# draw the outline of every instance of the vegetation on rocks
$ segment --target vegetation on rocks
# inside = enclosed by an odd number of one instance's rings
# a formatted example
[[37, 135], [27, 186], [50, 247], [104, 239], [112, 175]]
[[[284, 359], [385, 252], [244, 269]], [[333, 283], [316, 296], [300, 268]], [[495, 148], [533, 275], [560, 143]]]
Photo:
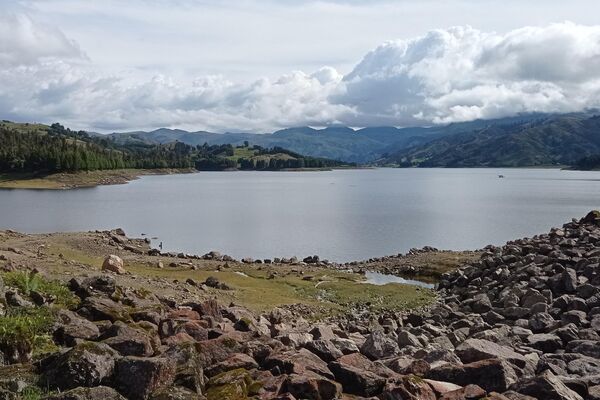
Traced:
[[77, 305], [79, 299], [62, 283], [57, 281], [45, 279], [36, 273], [25, 271], [16, 271], [0, 274], [7, 286], [11, 286], [16, 288], [24, 295], [28, 297], [35, 296], [40, 296], [48, 299], [54, 304], [68, 308]]
[[17, 308], [11, 307], [6, 310], [6, 315], [0, 318], [0, 350], [8, 361], [19, 362], [27, 362], [34, 354], [39, 355], [49, 350], [54, 350], [56, 347], [50, 342], [49, 335], [54, 320], [51, 311], [46, 307], [24, 308], [19, 307]]

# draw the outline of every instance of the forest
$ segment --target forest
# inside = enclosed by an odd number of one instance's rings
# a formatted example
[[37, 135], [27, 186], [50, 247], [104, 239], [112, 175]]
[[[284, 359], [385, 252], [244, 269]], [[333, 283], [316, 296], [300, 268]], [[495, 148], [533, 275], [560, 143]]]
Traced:
[[4, 121], [0, 124], [0, 172], [26, 172], [45, 173], [124, 169], [195, 168], [199, 170], [225, 170], [232, 169], [255, 170], [278, 170], [290, 168], [321, 168], [343, 166], [340, 162], [321, 158], [305, 157], [281, 148], [265, 149], [259, 146], [250, 147], [248, 143], [235, 147], [229, 144], [221, 145], [201, 145], [193, 146], [177, 141], [165, 144], [119, 144], [108, 138], [101, 135], [91, 135], [84, 131], [74, 131], [57, 123], [50, 125], [17, 124]]

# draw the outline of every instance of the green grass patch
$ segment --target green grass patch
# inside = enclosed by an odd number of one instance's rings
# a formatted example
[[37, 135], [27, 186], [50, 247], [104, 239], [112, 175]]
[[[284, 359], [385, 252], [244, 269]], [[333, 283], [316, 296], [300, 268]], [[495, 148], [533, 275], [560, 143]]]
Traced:
[[32, 292], [37, 292], [43, 295], [55, 298], [54, 304], [69, 308], [78, 305], [78, 298], [62, 283], [55, 281], [46, 280], [38, 274], [28, 272], [19, 271], [15, 272], [9, 272], [2, 274], [5, 284], [17, 288], [23, 294], [29, 297]]
[[353, 283], [338, 281], [332, 282], [325, 282], [319, 286], [320, 291], [319, 295], [324, 300], [329, 301], [344, 307], [351, 307], [355, 306], [366, 307], [376, 312], [381, 311], [388, 311], [412, 309], [422, 307], [431, 303], [435, 298], [435, 293], [431, 290], [409, 285], [392, 283], [384, 285], [376, 285], [361, 283]]
[[[433, 291], [408, 285], [393, 284], [378, 286], [362, 283], [365, 278], [359, 275], [323, 269], [307, 270], [304, 275], [291, 271], [291, 266], [263, 267], [260, 271], [254, 266], [238, 265], [219, 272], [212, 270], [193, 270], [178, 268], [157, 269], [144, 264], [129, 264], [127, 269], [136, 274], [164, 278], [171, 280], [177, 279], [184, 286], [186, 278], [191, 278], [198, 282], [202, 282], [211, 275], [235, 289], [230, 291], [209, 289], [209, 297], [216, 297], [221, 304], [232, 302], [246, 307], [255, 312], [265, 312], [277, 307], [301, 303], [318, 310], [313, 317], [317, 319], [346, 312], [358, 305], [370, 307], [374, 310], [405, 310], [423, 306], [430, 303], [436, 297]], [[278, 272], [274, 279], [267, 279], [273, 270]], [[311, 280], [303, 279], [308, 275], [312, 276]], [[243, 272], [246, 276], [234, 272]]]

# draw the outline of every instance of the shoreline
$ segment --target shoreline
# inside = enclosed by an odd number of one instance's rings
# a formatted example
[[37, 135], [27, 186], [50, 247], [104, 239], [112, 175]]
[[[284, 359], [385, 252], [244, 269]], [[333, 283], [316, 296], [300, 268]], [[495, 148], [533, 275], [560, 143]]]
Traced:
[[143, 176], [152, 175], [166, 175], [190, 173], [198, 172], [196, 170], [188, 169], [121, 169], [119, 170], [105, 170], [70, 172], [65, 172], [49, 174], [23, 173], [12, 173], [4, 174], [0, 173], [0, 189], [12, 190], [16, 189], [39, 190], [67, 190], [81, 188], [90, 188], [100, 186], [126, 184]]
[[[143, 176], [154, 175], [166, 175], [211, 172], [234, 172], [245, 171], [237, 169], [216, 171], [197, 170], [193, 169], [131, 169], [64, 172], [48, 174], [34, 173], [0, 173], [0, 190], [13, 190], [17, 189], [36, 190], [66, 190], [82, 188], [91, 188], [99, 186], [126, 184]], [[536, 169], [540, 170], [549, 169], [559, 169], [563, 171], [600, 171], [598, 170], [581, 170], [566, 166], [540, 166], [518, 167], [490, 167], [486, 166], [478, 167], [432, 167], [422, 168], [416, 167], [378, 166], [366, 165], [364, 166], [334, 167], [329, 168], [310, 168], [271, 170], [250, 170], [246, 172], [323, 172], [341, 170], [371, 170], [388, 168], [393, 169], [483, 169]]]
[[[33, 173], [0, 173], [0, 190], [4, 189], [9, 190], [21, 189], [32, 190], [66, 190], [82, 188], [91, 188], [99, 186], [126, 184], [143, 176], [154, 175], [162, 175], [185, 174], [208, 172], [232, 172], [243, 171], [238, 169], [218, 171], [208, 171], [192, 169], [129, 169], [62, 172], [49, 174]], [[320, 172], [338, 170], [363, 169], [375, 169], [375, 167], [337, 167], [333, 168], [312, 168], [290, 169], [257, 171], [259, 172]]]
[[[486, 246], [476, 260], [470, 260], [443, 274], [435, 290], [403, 284], [368, 285], [357, 274], [320, 267], [315, 256], [294, 264], [232, 260], [214, 251], [201, 257], [182, 254], [163, 254], [151, 248], [149, 239], [129, 239], [123, 230], [26, 235], [12, 231], [0, 231], [0, 292], [4, 292], [6, 315], [0, 319], [0, 371], [11, 392], [24, 392], [24, 386], [44, 399], [99, 398], [240, 400], [245, 399], [417, 399], [440, 400], [472, 398], [502, 400], [530, 398], [576, 400], [597, 398], [600, 367], [598, 362], [600, 295], [600, 211], [592, 211], [582, 218], [529, 238], [514, 239], [501, 246]], [[436, 254], [436, 249], [426, 248], [403, 255], [367, 260], [373, 262]]]

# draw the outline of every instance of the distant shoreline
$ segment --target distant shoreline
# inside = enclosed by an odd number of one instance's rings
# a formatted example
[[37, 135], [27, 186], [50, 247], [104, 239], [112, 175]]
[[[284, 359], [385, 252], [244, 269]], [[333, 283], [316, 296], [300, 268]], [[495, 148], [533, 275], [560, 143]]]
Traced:
[[188, 173], [192, 173], [196, 171], [192, 169], [121, 169], [117, 170], [101, 170], [93, 171], [65, 172], [48, 174], [30, 173], [14, 173], [0, 174], [0, 189], [19, 189], [42, 190], [65, 190], [79, 188], [89, 188], [104, 185], [110, 185], [125, 184], [142, 176], [149, 175], [164, 175]]
[[[154, 175], [166, 175], [211, 172], [227, 172], [246, 171], [238, 169], [229, 169], [218, 171], [214, 171], [190, 169], [120, 169], [118, 170], [106, 170], [52, 173], [53, 174], [27, 173], [0, 173], [0, 189], [55, 190], [66, 190], [80, 188], [90, 188], [99, 186], [110, 185], [126, 184], [143, 176]], [[398, 169], [507, 169], [559, 169], [567, 171], [585, 171], [562, 165], [550, 166], [491, 167], [484, 166], [472, 167], [416, 167], [406, 168], [390, 166], [366, 166], [348, 166], [316, 168], [292, 168], [277, 170], [248, 170], [248, 172], [254, 171], [263, 172], [321, 172], [339, 170], [370, 170], [383, 168]], [[587, 170], [591, 172], [600, 170]]]
[[[99, 186], [110, 185], [126, 184], [143, 176], [152, 175], [164, 175], [198, 173], [207, 172], [226, 172], [241, 171], [237, 169], [218, 171], [205, 171], [193, 169], [119, 169], [117, 170], [106, 170], [66, 172], [48, 174], [32, 173], [0, 173], [0, 190], [4, 189], [11, 190], [17, 189], [38, 190], [65, 190], [81, 188], [90, 188]], [[359, 169], [374, 169], [377, 167], [370, 167], [350, 166], [348, 167], [304, 168], [295, 169], [267, 170], [258, 172], [319, 172], [336, 170]]]

